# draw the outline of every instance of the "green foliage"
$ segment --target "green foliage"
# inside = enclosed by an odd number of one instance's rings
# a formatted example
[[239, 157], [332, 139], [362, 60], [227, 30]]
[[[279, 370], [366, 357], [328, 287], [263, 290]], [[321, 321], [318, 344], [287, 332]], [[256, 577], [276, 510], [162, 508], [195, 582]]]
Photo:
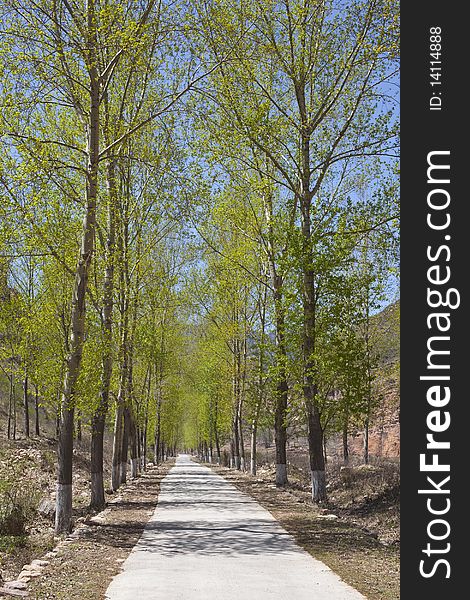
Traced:
[[8, 554], [13, 553], [16, 549], [24, 546], [26, 542], [26, 536], [8, 535], [4, 535], [0, 534], [0, 553], [7, 555]]

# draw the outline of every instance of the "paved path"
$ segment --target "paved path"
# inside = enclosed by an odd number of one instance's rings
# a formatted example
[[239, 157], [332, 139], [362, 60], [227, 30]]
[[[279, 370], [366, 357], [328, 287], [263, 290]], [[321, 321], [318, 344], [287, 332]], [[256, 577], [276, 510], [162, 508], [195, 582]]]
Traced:
[[162, 482], [158, 505], [141, 538], [123, 565], [123, 570], [111, 583], [106, 594], [106, 600], [365, 600], [363, 596], [347, 585], [323, 563], [314, 559], [297, 545], [293, 539], [264, 508], [211, 470], [191, 461], [187, 455], [179, 455], [176, 464]]

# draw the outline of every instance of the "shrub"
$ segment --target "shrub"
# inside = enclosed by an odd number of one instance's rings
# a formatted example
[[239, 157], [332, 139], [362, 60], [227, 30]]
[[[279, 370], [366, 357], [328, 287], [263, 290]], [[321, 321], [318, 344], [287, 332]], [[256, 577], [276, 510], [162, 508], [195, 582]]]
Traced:
[[25, 535], [28, 526], [36, 514], [38, 499], [38, 492], [33, 485], [25, 476], [25, 472], [23, 461], [10, 461], [2, 466], [2, 470], [0, 474], [0, 534], [5, 535], [20, 536]]
[[[0, 569], [2, 566], [2, 555], [6, 556], [7, 555], [15, 552], [19, 548], [23, 548], [26, 544], [27, 536], [0, 535]], [[1, 584], [1, 577], [0, 582]]]

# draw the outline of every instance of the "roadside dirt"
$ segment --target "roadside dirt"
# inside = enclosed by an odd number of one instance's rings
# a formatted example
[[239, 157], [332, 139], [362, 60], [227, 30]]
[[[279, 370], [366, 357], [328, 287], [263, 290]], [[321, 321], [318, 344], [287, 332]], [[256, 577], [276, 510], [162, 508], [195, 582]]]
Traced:
[[41, 575], [28, 583], [29, 597], [36, 600], [101, 600], [112, 578], [119, 573], [122, 564], [138, 540], [157, 503], [161, 481], [173, 464], [172, 460], [158, 467], [152, 467], [140, 477], [126, 484], [110, 502], [104, 511], [81, 522], [72, 534], [59, 543], [56, 554], [45, 556], [49, 563], [44, 569]]
[[[15, 485], [11, 488], [10, 493], [27, 514], [25, 535], [0, 535], [0, 577], [7, 581], [13, 579], [19, 572], [23, 565], [40, 556], [54, 547], [54, 527], [56, 472], [56, 439], [46, 437], [9, 440], [0, 435], [0, 486], [8, 481], [14, 481]], [[90, 515], [89, 505], [90, 499], [90, 478], [89, 439], [76, 443], [73, 458], [73, 519], [76, 523]], [[108, 458], [112, 453], [108, 450], [104, 466], [105, 482], [110, 480], [110, 463]], [[114, 495], [106, 493], [106, 501], [112, 499]]]
[[[306, 550], [316, 558], [324, 562], [345, 581], [357, 589], [370, 600], [398, 600], [400, 596], [399, 587], [399, 551], [395, 533], [390, 531], [387, 536], [394, 541], [390, 543], [379, 540], [379, 533], [370, 529], [375, 517], [371, 514], [368, 518], [355, 513], [354, 509], [341, 509], [333, 503], [321, 508], [312, 504], [308, 498], [308, 494], [298, 483], [279, 489], [272, 483], [274, 473], [269, 469], [260, 469], [256, 477], [252, 477], [248, 474], [223, 467], [208, 465], [242, 491], [250, 495], [269, 511], [296, 540]], [[387, 538], [381, 518], [377, 517], [380, 527], [380, 537]]]

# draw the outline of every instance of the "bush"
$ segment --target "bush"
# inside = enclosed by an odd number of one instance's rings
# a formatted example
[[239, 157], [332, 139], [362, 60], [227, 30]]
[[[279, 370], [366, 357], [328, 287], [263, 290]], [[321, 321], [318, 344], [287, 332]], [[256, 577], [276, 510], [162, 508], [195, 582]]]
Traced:
[[38, 492], [31, 483], [24, 476], [25, 471], [22, 461], [11, 462], [4, 464], [0, 476], [0, 534], [3, 535], [21, 536], [26, 534], [27, 526], [32, 522], [37, 510], [38, 496]]
[[[2, 567], [2, 554], [7, 555], [15, 552], [19, 548], [23, 548], [26, 544], [27, 536], [16, 536], [0, 535], [0, 567]], [[1, 584], [1, 577], [0, 582]]]

